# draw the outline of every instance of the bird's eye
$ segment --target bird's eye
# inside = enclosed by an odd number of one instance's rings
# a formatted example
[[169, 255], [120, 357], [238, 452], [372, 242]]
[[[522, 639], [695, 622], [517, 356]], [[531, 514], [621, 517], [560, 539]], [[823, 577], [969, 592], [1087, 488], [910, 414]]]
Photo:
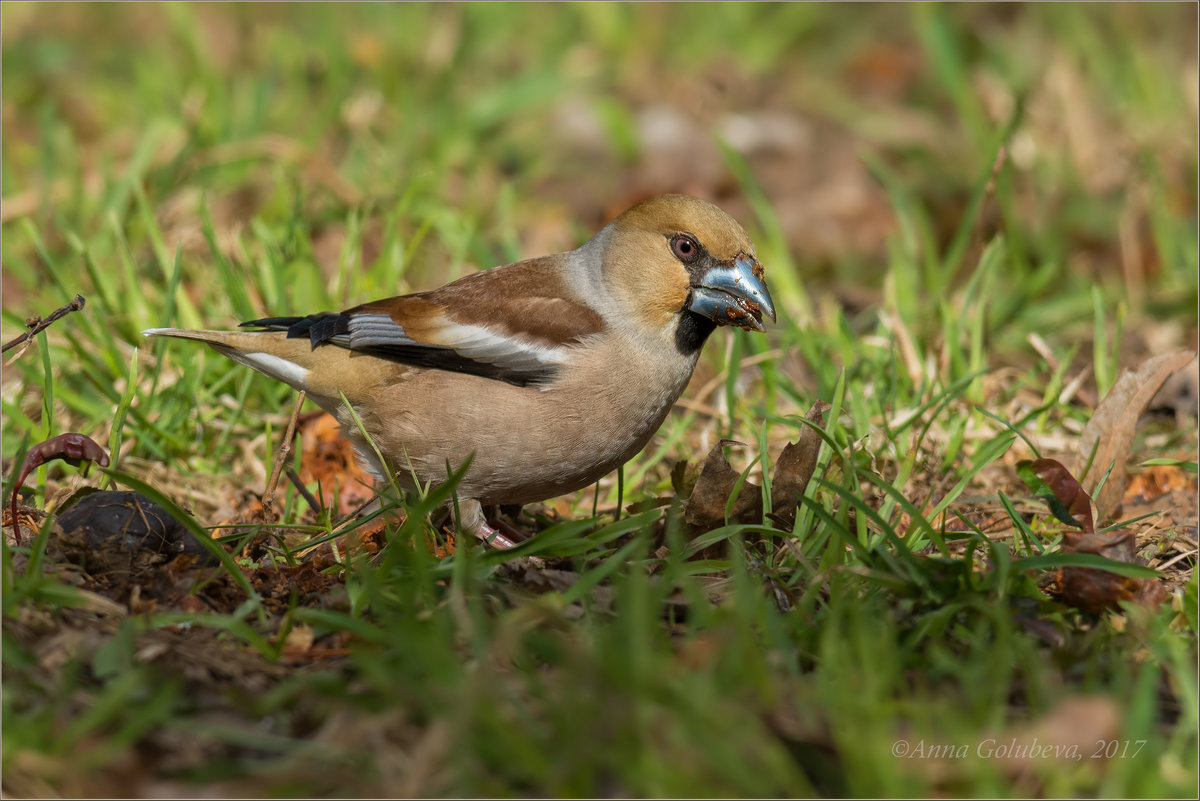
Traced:
[[696, 240], [690, 236], [685, 234], [678, 234], [671, 238], [671, 245], [674, 255], [682, 261], [686, 263], [691, 263], [698, 259], [701, 252], [700, 247]]

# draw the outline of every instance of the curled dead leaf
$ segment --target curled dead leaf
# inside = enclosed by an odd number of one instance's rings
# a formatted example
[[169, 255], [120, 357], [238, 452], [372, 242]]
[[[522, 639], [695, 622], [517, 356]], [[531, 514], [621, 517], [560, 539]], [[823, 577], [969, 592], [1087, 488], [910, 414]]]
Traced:
[[[689, 525], [706, 530], [725, 524], [727, 501], [733, 494], [740, 476], [729, 464], [723, 453], [724, 447], [742, 444], [729, 440], [722, 440], [711, 449], [684, 509], [684, 519]], [[730, 520], [747, 520], [761, 514], [761, 487], [749, 481], [744, 481], [729, 513]]]
[[[1193, 351], [1182, 349], [1152, 358], [1135, 370], [1126, 369], [1102, 401], [1080, 435], [1078, 454], [1067, 466], [1072, 474], [1079, 476], [1091, 457], [1091, 468], [1079, 483], [1094, 499], [1098, 521], [1107, 520], [1116, 509], [1125, 490], [1126, 466], [1138, 421], [1160, 389], [1171, 376], [1194, 359], [1196, 355]], [[1096, 487], [1111, 465], [1112, 469], [1104, 485], [1097, 494]]]
[[[1018, 472], [1024, 482], [1049, 506], [1055, 517], [1068, 525], [1079, 527], [1082, 531], [1064, 530], [1061, 552], [1065, 554], [1090, 554], [1121, 562], [1136, 563], [1136, 533], [1128, 529], [1099, 533], [1095, 532], [1090, 498], [1064, 465], [1052, 459], [1018, 462]], [[1131, 601], [1155, 608], [1165, 601], [1168, 594], [1159, 579], [1124, 576], [1106, 570], [1088, 567], [1065, 566], [1058, 573], [1058, 590], [1064, 603], [1097, 614], [1109, 609], [1115, 609], [1121, 601]]]
[[[812, 426], [804, 425], [796, 442], [787, 444], [776, 461], [771, 488], [773, 514], [785, 523], [793, 522], [798, 503], [814, 473], [822, 440], [820, 435]], [[816, 401], [804, 418], [815, 426], [824, 427], [824, 413], [833, 407], [824, 401]]]
[[[110, 462], [107, 452], [93, 440], [85, 435], [73, 432], [67, 432], [37, 444], [27, 452], [18, 475], [13, 483], [10, 505], [10, 518], [13, 525], [18, 526], [18, 513], [17, 500], [20, 488], [30, 473], [45, 463], [58, 459], [63, 460], [77, 467], [82, 466], [85, 474], [93, 461], [105, 468]], [[18, 529], [14, 528], [14, 535], [19, 535]]]
[[[742, 476], [730, 466], [723, 452], [723, 448], [742, 444], [729, 440], [722, 440], [711, 449], [697, 477], [692, 478], [692, 471], [685, 461], [677, 463], [672, 471], [672, 482], [677, 494], [688, 497], [684, 507], [684, 519], [692, 527], [707, 531], [723, 524], [728, 521], [747, 522], [762, 519], [762, 488], [749, 480], [739, 482]], [[772, 519], [784, 528], [789, 528], [799, 501], [814, 473], [822, 439], [816, 428], [824, 426], [824, 414], [832, 407], [824, 401], [816, 401], [804, 418], [813, 425], [804, 425], [796, 442], [786, 444], [775, 463], [772, 480]], [[737, 489], [737, 495], [731, 506], [729, 501]]]
[[1066, 467], [1054, 459], [1043, 458], [1031, 461], [1027, 460], [1018, 461], [1017, 470], [1019, 475], [1029, 488], [1049, 506], [1052, 513], [1062, 522], [1079, 528], [1086, 533], [1094, 533], [1094, 522], [1092, 514], [1090, 497]]
[[[1121, 601], [1131, 601], [1152, 609], [1159, 607], [1170, 596], [1160, 579], [1123, 576], [1104, 570], [1093, 568], [1068, 566], [1060, 569], [1059, 580], [1062, 600], [1069, 605], [1097, 614], [1109, 609], [1115, 609]], [[1064, 532], [1063, 553], [1093, 554], [1117, 561], [1135, 563], [1136, 533], [1130, 529], [1107, 533]]]

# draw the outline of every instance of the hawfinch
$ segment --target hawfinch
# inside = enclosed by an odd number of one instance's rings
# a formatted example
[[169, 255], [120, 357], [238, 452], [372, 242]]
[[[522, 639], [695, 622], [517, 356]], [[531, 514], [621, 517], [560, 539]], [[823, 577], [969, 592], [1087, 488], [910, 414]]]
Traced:
[[[371, 302], [344, 311], [243, 322], [244, 331], [150, 329], [142, 333], [202, 341], [233, 360], [296, 388], [338, 419], [362, 459], [378, 477], [392, 472], [411, 491], [413, 474], [423, 483], [445, 481], [448, 469], [472, 462], [457, 488], [462, 529], [501, 548], [513, 543], [488, 525], [481, 506], [537, 502], [586, 487], [629, 460], [646, 445], [688, 383], [705, 340], [719, 324], [763, 332], [763, 317], [775, 318], [775, 310], [752, 243], [739, 224], [711, 203], [685, 195], [660, 195], [625, 211], [578, 249], [477, 272], [434, 290]], [[381, 464], [340, 399], [347, 398], [387, 464]]]

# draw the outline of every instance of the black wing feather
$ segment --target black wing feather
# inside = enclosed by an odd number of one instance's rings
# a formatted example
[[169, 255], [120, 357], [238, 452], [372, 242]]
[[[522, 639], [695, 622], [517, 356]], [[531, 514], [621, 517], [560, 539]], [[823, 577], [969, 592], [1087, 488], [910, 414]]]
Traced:
[[255, 327], [273, 331], [286, 331], [288, 338], [308, 338], [313, 347], [339, 336], [349, 334], [349, 314], [333, 312], [324, 312], [303, 317], [285, 317], [265, 318], [241, 323], [241, 327]]
[[[468, 358], [446, 346], [395, 345], [372, 345], [356, 347], [353, 351], [410, 366], [464, 373], [501, 381], [523, 387], [542, 384], [553, 378], [557, 371], [552, 365], [537, 369], [507, 367]], [[288, 338], [308, 338], [314, 348], [324, 343], [349, 348], [350, 315], [345, 313], [325, 312], [303, 317], [283, 317], [265, 318], [241, 323], [242, 327], [258, 328], [269, 331], [285, 331]]]

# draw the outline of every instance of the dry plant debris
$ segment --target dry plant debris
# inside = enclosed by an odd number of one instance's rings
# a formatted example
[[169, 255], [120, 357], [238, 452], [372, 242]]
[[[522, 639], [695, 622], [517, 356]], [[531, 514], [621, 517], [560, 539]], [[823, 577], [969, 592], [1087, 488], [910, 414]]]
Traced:
[[1167, 380], [1197, 356], [1193, 351], [1181, 349], [1149, 359], [1136, 370], [1126, 369], [1097, 408], [1080, 436], [1077, 455], [1068, 467], [1072, 475], [1079, 475], [1084, 467], [1090, 465], [1090, 469], [1084, 479], [1082, 488], [1090, 494], [1095, 490], [1107, 472], [1108, 478], [1094, 499], [1098, 520], [1103, 521], [1115, 512], [1125, 490], [1126, 464], [1140, 418]]
[[[1018, 469], [1024, 479], [1040, 498], [1046, 501], [1055, 517], [1080, 531], [1064, 530], [1061, 552], [1065, 554], [1092, 554], [1119, 562], [1138, 563], [1135, 553], [1136, 532], [1129, 527], [1109, 532], [1096, 532], [1091, 511], [1091, 499], [1079, 483], [1061, 463], [1052, 459], [1019, 462]], [[1160, 579], [1131, 577], [1101, 569], [1088, 567], [1064, 566], [1057, 571], [1058, 587], [1063, 603], [1094, 613], [1117, 608], [1121, 601], [1132, 601], [1151, 608], [1159, 607], [1169, 596]]]
[[187, 531], [182, 525], [159, 506], [135, 492], [125, 491], [98, 491], [84, 496], [59, 515], [52, 533], [51, 547], [57, 545], [68, 560], [81, 566], [90, 573], [99, 574], [122, 570], [136, 574], [177, 555], [190, 554], [203, 564], [212, 565], [216, 561]]
[[[723, 439], [711, 449], [691, 490], [684, 508], [684, 520], [698, 533], [711, 529], [727, 521], [747, 522], [762, 517], [762, 488], [733, 470], [723, 453], [723, 448], [741, 444]], [[805, 417], [806, 423], [796, 442], [786, 444], [775, 463], [771, 484], [772, 517], [788, 531], [794, 518], [796, 508], [814, 473], [822, 440], [816, 429], [824, 425], [824, 414], [832, 407], [824, 401], [816, 401]], [[682, 495], [686, 490], [686, 466], [681, 464], [675, 467], [676, 489]]]
[[[18, 519], [17, 500], [20, 488], [31, 472], [50, 461], [60, 459], [78, 467], [83, 465], [85, 472], [93, 461], [103, 467], [109, 466], [109, 456], [100, 446], [87, 436], [77, 433], [69, 432], [57, 436], [36, 445], [27, 452], [20, 471], [13, 483], [10, 505], [10, 518], [15, 528]], [[14, 536], [19, 540], [19, 533], [14, 527]]]
[[318, 411], [302, 415], [298, 427], [301, 444], [301, 456], [298, 474], [304, 484], [318, 483], [319, 488], [318, 497], [323, 507], [332, 509], [340, 516], [348, 515], [375, 496], [374, 479], [363, 467], [355, 455], [353, 446], [347, 438], [341, 435], [337, 421], [327, 413]]

